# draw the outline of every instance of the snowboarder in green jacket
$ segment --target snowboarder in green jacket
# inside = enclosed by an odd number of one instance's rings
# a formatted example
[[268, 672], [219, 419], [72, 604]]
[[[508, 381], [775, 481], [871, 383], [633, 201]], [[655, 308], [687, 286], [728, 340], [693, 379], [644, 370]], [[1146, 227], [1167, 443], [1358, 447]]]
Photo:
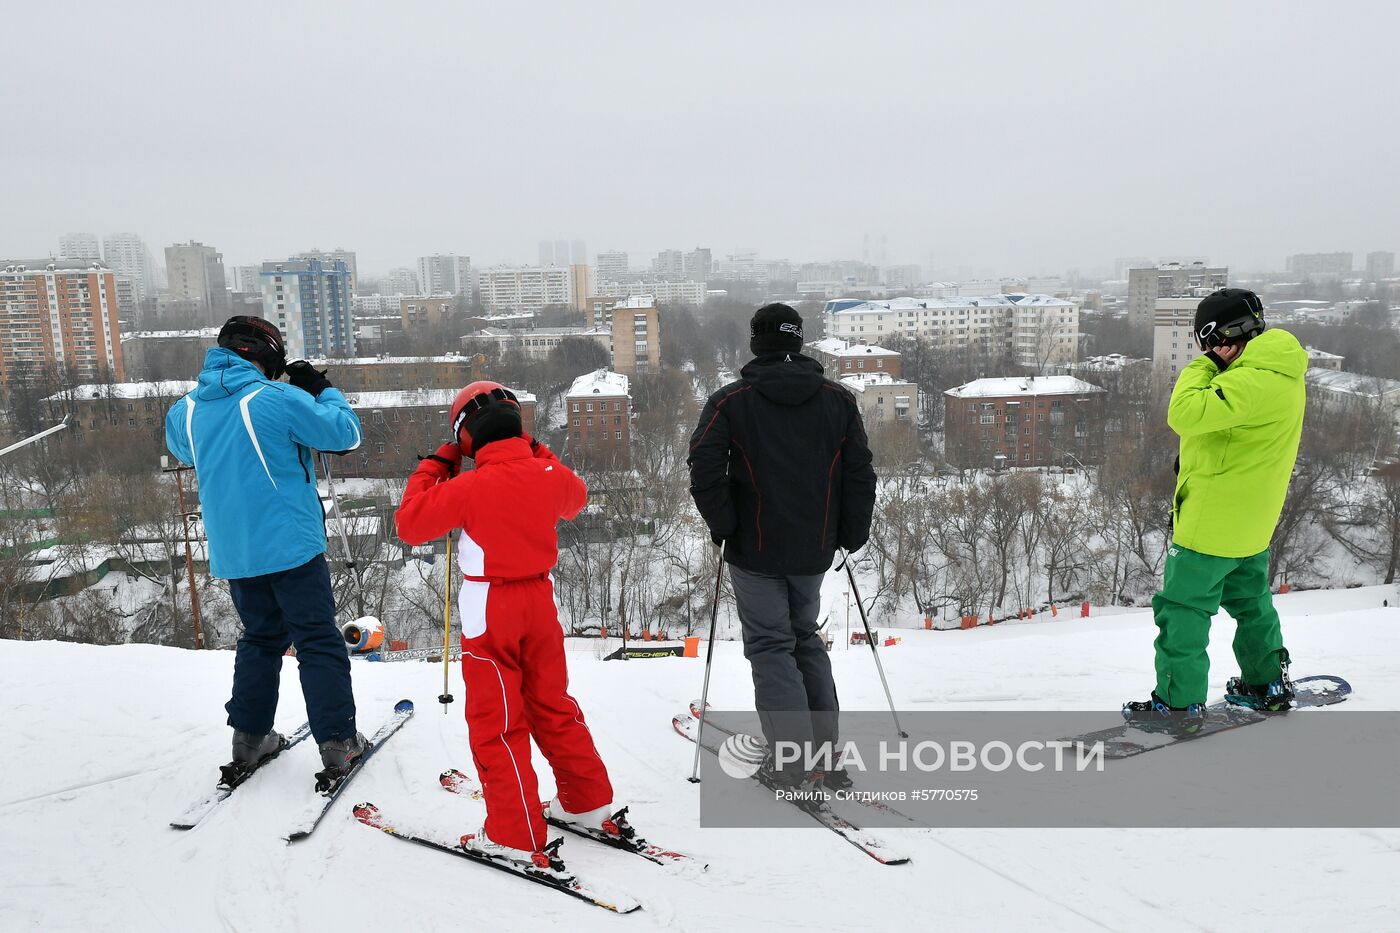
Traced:
[[1304, 418], [1307, 353], [1291, 333], [1265, 327], [1262, 302], [1252, 291], [1226, 287], [1199, 302], [1192, 334], [1204, 353], [1181, 372], [1170, 399], [1167, 422], [1180, 438], [1179, 470], [1173, 505], [1173, 536], [1165, 564], [1163, 588], [1151, 601], [1159, 633], [1155, 641], [1156, 687], [1149, 700], [1125, 703], [1122, 715], [1131, 722], [1167, 721], [1191, 731], [1204, 719], [1209, 664], [1207, 648], [1211, 618], [1222, 607], [1237, 621], [1233, 648], [1241, 673], [1227, 683], [1226, 697], [1231, 703], [1268, 711], [1289, 709], [1294, 695], [1287, 674], [1288, 658], [1270, 591], [1268, 546], [1282, 509], [1299, 446]]

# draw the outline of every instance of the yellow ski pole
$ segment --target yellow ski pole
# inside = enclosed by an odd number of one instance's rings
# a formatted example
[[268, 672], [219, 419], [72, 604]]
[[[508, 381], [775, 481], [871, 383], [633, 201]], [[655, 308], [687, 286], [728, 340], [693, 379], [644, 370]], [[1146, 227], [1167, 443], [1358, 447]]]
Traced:
[[449, 690], [450, 664], [449, 656], [450, 648], [452, 572], [452, 537], [450, 531], [446, 538], [445, 565], [445, 596], [444, 600], [443, 673], [444, 679], [443, 692], [438, 699], [444, 710], [447, 714], [447, 705], [455, 701]]

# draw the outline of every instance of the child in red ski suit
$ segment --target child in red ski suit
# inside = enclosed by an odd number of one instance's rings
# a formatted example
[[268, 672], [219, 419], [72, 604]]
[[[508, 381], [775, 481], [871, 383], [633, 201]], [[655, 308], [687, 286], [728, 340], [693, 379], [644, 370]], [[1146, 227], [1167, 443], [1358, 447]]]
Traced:
[[[463, 577], [459, 594], [465, 711], [473, 757], [484, 791], [487, 813], [482, 846], [518, 850], [505, 855], [544, 867], [547, 835], [529, 744], [532, 737], [548, 760], [556, 776], [557, 797], [547, 805], [551, 816], [606, 832], [614, 791], [578, 704], [569, 694], [562, 629], [558, 619], [551, 571], [557, 560], [556, 522], [574, 518], [586, 504], [587, 486], [545, 446], [521, 433], [518, 405], [510, 391], [493, 383], [475, 383], [460, 392], [451, 412], [458, 443], [446, 443], [433, 455], [423, 459], [409, 480], [395, 519], [399, 537], [408, 544], [424, 544], [458, 528], [457, 557]], [[474, 457], [475, 469], [457, 473], [464, 449]]]

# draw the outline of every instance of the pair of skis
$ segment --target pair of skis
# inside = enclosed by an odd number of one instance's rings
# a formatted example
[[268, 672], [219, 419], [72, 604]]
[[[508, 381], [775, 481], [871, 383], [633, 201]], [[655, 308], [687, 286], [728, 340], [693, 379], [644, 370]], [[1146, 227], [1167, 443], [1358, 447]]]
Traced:
[[[368, 749], [342, 774], [337, 775], [296, 820], [286, 838], [289, 843], [310, 836], [339, 798], [345, 787], [370, 759], [414, 713], [414, 704], [405, 698], [397, 703], [391, 715], [369, 741]], [[288, 736], [280, 749], [257, 763], [255, 767], [239, 772], [225, 770], [225, 775], [215, 789], [195, 803], [170, 823], [173, 828], [190, 830], [212, 813], [241, 786], [260, 772], [283, 751], [300, 743], [310, 736], [310, 725], [304, 723]]]
[[[782, 798], [871, 858], [884, 865], [900, 865], [909, 863], [909, 857], [896, 851], [883, 841], [836, 812], [828, 805], [816, 802]], [[698, 702], [692, 702], [690, 712], [673, 717], [672, 724], [677, 733], [692, 742], [700, 742], [699, 729], [701, 712]], [[736, 734], [707, 717], [702, 747], [714, 754], [718, 755], [723, 742]], [[910, 818], [880, 802], [856, 797], [851, 802], [892, 814], [913, 822]], [[757, 777], [747, 779], [761, 785]]]
[[[553, 872], [522, 865], [512, 860], [498, 857], [444, 837], [430, 830], [408, 827], [390, 822], [374, 803], [365, 802], [355, 806], [354, 815], [359, 822], [393, 837], [503, 871], [558, 891], [564, 894], [616, 913], [629, 913], [642, 907], [638, 901], [620, 892], [611, 891], [573, 875], [562, 877]], [[549, 813], [547, 804], [541, 804], [548, 824], [594, 842], [630, 853], [657, 864], [672, 866], [697, 866], [701, 871], [707, 866], [688, 855], [652, 844], [637, 836], [626, 838], [593, 831], [564, 821]], [[480, 794], [469, 777], [461, 771], [451, 769], [439, 775], [439, 784], [453, 794], [480, 798]]]

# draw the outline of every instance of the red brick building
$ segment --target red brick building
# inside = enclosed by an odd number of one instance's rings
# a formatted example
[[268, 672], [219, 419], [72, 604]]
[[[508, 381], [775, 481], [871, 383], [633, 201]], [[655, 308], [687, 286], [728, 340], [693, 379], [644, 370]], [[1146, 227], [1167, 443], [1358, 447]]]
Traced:
[[877, 346], [855, 343], [832, 337], [807, 344], [807, 353], [822, 363], [829, 378], [837, 379], [850, 375], [869, 373], [884, 373], [897, 380], [902, 376], [901, 353]]
[[115, 278], [111, 270], [97, 260], [44, 259], [29, 261], [0, 261], [0, 395], [8, 399], [8, 390], [28, 381], [33, 385], [46, 372], [61, 371], [71, 378], [95, 382], [121, 381], [125, 379]]
[[568, 454], [573, 464], [615, 469], [630, 469], [630, 389], [628, 376], [606, 370], [599, 370], [576, 378], [565, 397], [568, 419]]
[[1102, 458], [1105, 390], [1071, 376], [982, 378], [945, 392], [945, 455], [949, 462], [961, 468], [989, 468], [1045, 466], [1080, 466], [1097, 462]]
[[[342, 471], [348, 475], [373, 478], [407, 477], [416, 466], [418, 456], [430, 453], [450, 438], [449, 411], [458, 389], [427, 388], [410, 390], [352, 392], [346, 393], [347, 400], [360, 419], [363, 431], [363, 442], [359, 449], [346, 456]], [[524, 431], [533, 435], [535, 427], [536, 396], [513, 389], [520, 403]]]

